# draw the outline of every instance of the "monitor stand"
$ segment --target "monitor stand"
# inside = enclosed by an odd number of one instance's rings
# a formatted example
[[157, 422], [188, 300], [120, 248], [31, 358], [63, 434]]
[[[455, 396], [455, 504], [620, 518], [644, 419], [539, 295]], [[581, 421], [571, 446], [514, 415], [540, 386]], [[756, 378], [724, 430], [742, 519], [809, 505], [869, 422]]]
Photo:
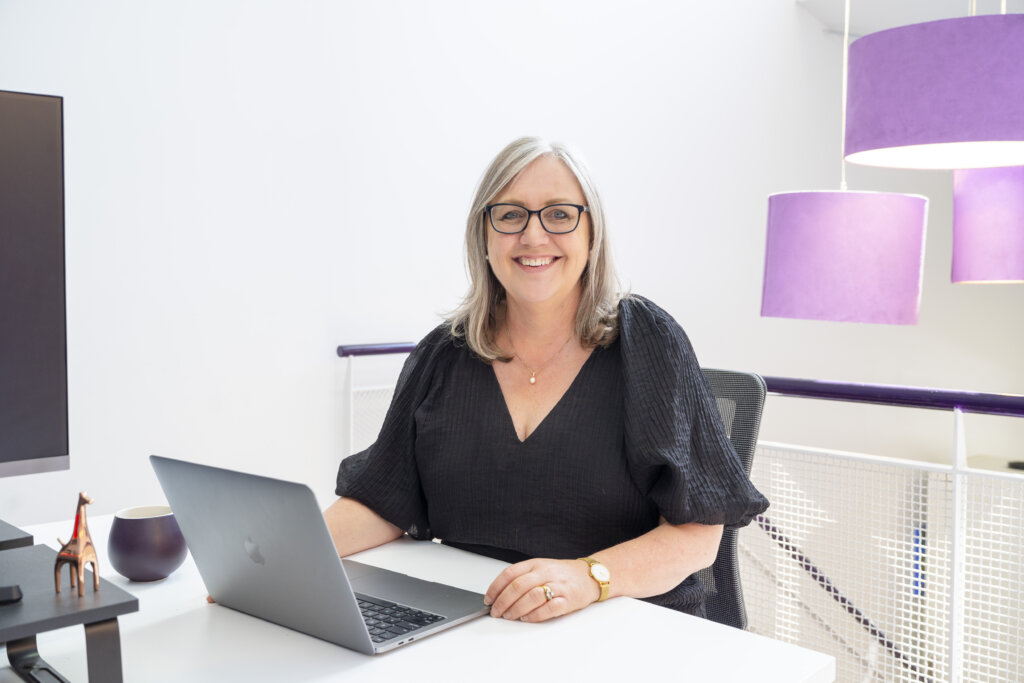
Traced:
[[[122, 668], [118, 616], [138, 611], [138, 599], [110, 581], [100, 578], [100, 591], [94, 591], [90, 585], [80, 598], [75, 589], [56, 593], [53, 569], [57, 558], [57, 551], [42, 544], [0, 552], [0, 578], [19, 583], [25, 597], [22, 605], [0, 607], [0, 647], [6, 646], [7, 658], [15, 675], [26, 681], [54, 683], [68, 681], [39, 656], [36, 634], [80, 624], [84, 626], [88, 680], [92, 683], [121, 683], [124, 679]], [[86, 585], [92, 584], [91, 573], [86, 575]]]
[[0, 519], [0, 551], [21, 547], [32, 546], [34, 542], [33, 536], [25, 532], [20, 529], [9, 524]]
[[[0, 519], [0, 551], [33, 545], [33, 537], [20, 529], [9, 524]], [[20, 601], [21, 597], [20, 585], [9, 585], [0, 584], [0, 604], [7, 604], [8, 601], [13, 602]], [[63, 680], [58, 677], [56, 680]]]

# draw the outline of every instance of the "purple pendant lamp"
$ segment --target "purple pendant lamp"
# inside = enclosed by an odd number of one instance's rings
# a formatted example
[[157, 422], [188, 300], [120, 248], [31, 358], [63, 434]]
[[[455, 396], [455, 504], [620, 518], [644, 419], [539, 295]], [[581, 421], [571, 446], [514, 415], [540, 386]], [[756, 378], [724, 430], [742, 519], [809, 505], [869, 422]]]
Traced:
[[897, 324], [917, 324], [919, 310], [927, 200], [921, 196], [870, 192], [828, 191], [775, 194], [769, 197], [768, 226], [761, 316], [769, 316], [850, 322]]
[[1024, 167], [1011, 167], [959, 170], [953, 171], [953, 193], [954, 197], [952, 278], [953, 283], [993, 283], [1024, 282]]
[[846, 159], [853, 163], [894, 168], [961, 169], [1024, 165], [1024, 14], [1001, 14], [942, 20], [900, 27], [864, 36], [850, 44], [845, 143]]
[[[840, 191], [793, 192], [770, 195], [769, 202], [761, 316], [852, 322], [899, 324], [917, 324], [919, 310], [927, 200], [922, 196], [888, 193], [846, 191], [844, 164]], [[844, 101], [846, 94], [846, 65], [850, 6], [847, 0], [844, 43]]]

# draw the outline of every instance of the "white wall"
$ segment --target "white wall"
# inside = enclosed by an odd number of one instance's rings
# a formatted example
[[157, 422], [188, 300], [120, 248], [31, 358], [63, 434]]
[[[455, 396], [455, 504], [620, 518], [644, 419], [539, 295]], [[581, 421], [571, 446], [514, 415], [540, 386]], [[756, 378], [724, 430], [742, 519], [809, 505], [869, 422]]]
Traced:
[[[419, 339], [457, 302], [466, 285], [461, 253], [462, 226], [475, 181], [493, 154], [516, 135], [538, 134], [574, 143], [590, 161], [607, 203], [620, 270], [626, 282], [670, 310], [686, 327], [704, 364], [782, 375], [1024, 393], [1022, 288], [956, 288], [949, 284], [949, 175], [850, 170], [851, 188], [917, 191], [933, 197], [921, 325], [897, 328], [759, 318], [766, 195], [775, 191], [836, 188], [839, 174], [839, 41], [790, 0], [738, 0], [728, 3], [609, 2], [389, 2], [177, 0], [173, 2], [0, 0], [0, 88], [65, 97], [71, 471], [0, 480], [0, 516], [20, 524], [68, 518], [80, 488], [95, 496], [94, 515], [162, 498], [145, 456], [155, 452], [307, 482], [327, 501], [341, 447], [342, 362], [333, 355], [336, 344]], [[876, 443], [909, 457], [928, 457], [952, 438], [930, 427], [902, 436], [902, 420], [883, 416], [872, 430], [842, 415], [805, 421], [807, 402], [770, 402], [763, 436], [860, 449]]]

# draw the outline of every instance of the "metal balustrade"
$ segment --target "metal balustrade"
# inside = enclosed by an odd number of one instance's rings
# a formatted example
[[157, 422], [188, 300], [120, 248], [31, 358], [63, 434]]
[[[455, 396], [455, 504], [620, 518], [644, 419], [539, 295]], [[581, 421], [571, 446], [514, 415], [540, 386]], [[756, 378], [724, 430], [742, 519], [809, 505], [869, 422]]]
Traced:
[[963, 414], [970, 412], [1024, 418], [1024, 397], [890, 386], [849, 384], [765, 377], [770, 394], [952, 411], [956, 439], [949, 466], [766, 442], [760, 443], [751, 478], [773, 504], [763, 517], [739, 534], [739, 549], [750, 630], [836, 655], [838, 681], [1024, 681], [1024, 579], [1024, 475], [971, 469], [967, 466]]

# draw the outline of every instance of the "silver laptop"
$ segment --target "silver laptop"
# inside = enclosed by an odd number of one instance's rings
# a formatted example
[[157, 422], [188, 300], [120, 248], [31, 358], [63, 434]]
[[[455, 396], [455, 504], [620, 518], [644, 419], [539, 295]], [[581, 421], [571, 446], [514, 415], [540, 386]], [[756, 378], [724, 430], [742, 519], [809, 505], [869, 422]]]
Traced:
[[365, 654], [378, 654], [488, 613], [482, 595], [348, 560], [340, 560], [314, 495], [307, 486], [153, 455], [150, 460], [207, 589], [217, 603]]

